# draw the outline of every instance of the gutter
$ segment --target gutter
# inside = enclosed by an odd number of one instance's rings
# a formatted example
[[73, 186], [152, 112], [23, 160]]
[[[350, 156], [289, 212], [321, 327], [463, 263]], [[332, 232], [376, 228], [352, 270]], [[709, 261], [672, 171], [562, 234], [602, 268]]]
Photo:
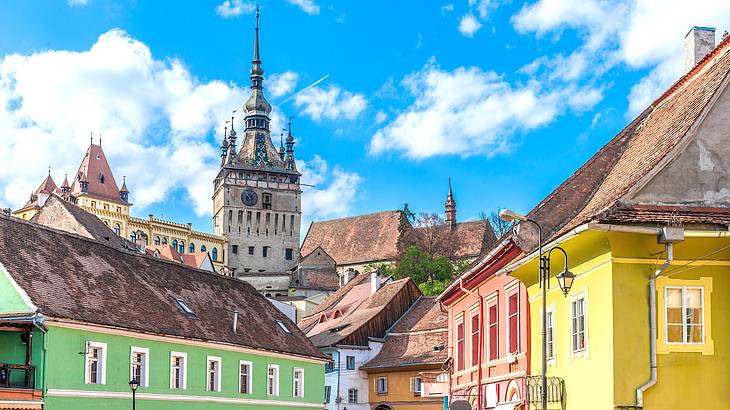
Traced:
[[657, 380], [657, 363], [656, 340], [657, 329], [656, 326], [656, 312], [657, 308], [656, 303], [656, 279], [663, 274], [666, 268], [669, 267], [673, 259], [673, 246], [671, 242], [667, 242], [666, 247], [667, 257], [665, 262], [652, 274], [649, 284], [650, 316], [650, 377], [648, 381], [636, 389], [636, 406], [640, 408], [644, 408], [644, 399], [643, 401], [644, 392], [656, 384]]

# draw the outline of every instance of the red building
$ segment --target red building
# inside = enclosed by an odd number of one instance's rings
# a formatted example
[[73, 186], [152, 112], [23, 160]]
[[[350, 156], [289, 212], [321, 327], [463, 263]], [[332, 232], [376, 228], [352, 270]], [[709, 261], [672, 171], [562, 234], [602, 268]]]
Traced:
[[450, 402], [466, 400], [476, 409], [488, 408], [513, 409], [525, 408], [525, 378], [529, 373], [529, 314], [526, 288], [520, 281], [507, 275], [499, 276], [494, 274], [521, 253], [520, 249], [511, 242], [507, 241], [495, 247], [493, 251], [463, 275], [437, 298], [449, 311]]

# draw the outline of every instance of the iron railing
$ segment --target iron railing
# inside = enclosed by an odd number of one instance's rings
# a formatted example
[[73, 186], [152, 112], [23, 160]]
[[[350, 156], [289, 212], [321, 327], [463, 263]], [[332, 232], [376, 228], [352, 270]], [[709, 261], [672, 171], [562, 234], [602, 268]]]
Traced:
[[[540, 404], [541, 400], [542, 380], [541, 376], [526, 376], [525, 381], [526, 401], [530, 404]], [[547, 396], [548, 402], [554, 403], [558, 403], [562, 402], [564, 385], [562, 378], [556, 377], [547, 377]]]
[[35, 389], [35, 373], [36, 367], [32, 365], [25, 365], [5, 363], [0, 363], [0, 389], [7, 388]]

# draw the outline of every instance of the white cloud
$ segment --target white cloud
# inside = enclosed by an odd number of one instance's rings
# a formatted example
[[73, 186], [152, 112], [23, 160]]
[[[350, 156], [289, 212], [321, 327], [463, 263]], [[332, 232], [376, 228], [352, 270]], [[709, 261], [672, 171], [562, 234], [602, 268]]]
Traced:
[[273, 74], [268, 77], [265, 84], [268, 94], [273, 98], [277, 98], [293, 91], [297, 85], [298, 79], [298, 74], [291, 71], [285, 71], [287, 72]]
[[358, 197], [358, 190], [363, 179], [356, 173], [347, 172], [339, 167], [330, 168], [326, 161], [315, 154], [313, 159], [307, 162], [298, 160], [297, 165], [298, 169], [302, 174], [302, 182], [311, 186], [302, 186], [302, 202], [303, 218], [302, 227], [309, 226], [309, 221], [339, 217], [349, 214]]
[[410, 158], [418, 159], [447, 154], [472, 155], [491, 155], [509, 150], [511, 138], [515, 133], [529, 131], [548, 124], [566, 109], [584, 111], [600, 99], [600, 92], [587, 87], [581, 89], [569, 87], [563, 89], [543, 90], [536, 81], [523, 86], [513, 86], [496, 73], [483, 71], [476, 67], [461, 67], [451, 72], [443, 70], [432, 62], [422, 69], [407, 76], [401, 84], [414, 96], [413, 104], [373, 135], [370, 145], [370, 153], [375, 155], [391, 151], [398, 151]]
[[306, 13], [312, 15], [318, 15], [320, 11], [320, 6], [315, 3], [311, 0], [285, 0], [289, 3], [299, 7]]
[[302, 113], [317, 121], [323, 118], [333, 120], [347, 119], [352, 120], [356, 118], [367, 106], [367, 101], [362, 94], [354, 93], [354, 94], [335, 85], [329, 85], [327, 88], [313, 87], [305, 89], [297, 94], [294, 99], [295, 106], [300, 109]]
[[380, 124], [386, 121], [388, 117], [388, 115], [383, 111], [378, 111], [376, 114], [375, 118], [375, 122], [376, 124]]
[[446, 16], [446, 14], [453, 11], [454, 9], [454, 4], [452, 3], [451, 3], [441, 6], [441, 10], [442, 16]]
[[84, 6], [88, 5], [89, 1], [90, 0], [68, 0], [67, 3], [70, 6]]
[[473, 14], [466, 14], [461, 17], [458, 29], [465, 37], [473, 38], [474, 34], [481, 28], [481, 24]]
[[491, 5], [492, 7], [492, 2], [489, 0], [468, 0], [468, 4], [470, 8], [476, 8], [481, 19], [486, 19], [488, 16], [488, 12]]
[[88, 51], [48, 51], [27, 55], [11, 54], [0, 59], [0, 164], [0, 205], [16, 208], [24, 202], [51, 166], [54, 178], [60, 183], [64, 172], [74, 173], [88, 144], [90, 131], [103, 133], [103, 145], [119, 183], [125, 174], [137, 211], [151, 204], [162, 201], [173, 191], [184, 190], [198, 216], [210, 213], [210, 194], [212, 178], [218, 167], [218, 151], [205, 140], [213, 127], [219, 126], [244, 99], [245, 90], [219, 81], [201, 82], [189, 73], [180, 60], [154, 60], [148, 47], [120, 30], [112, 30], [101, 35]]
[[689, 3], [685, 0], [540, 0], [523, 7], [513, 19], [514, 26], [523, 33], [536, 33], [539, 37], [551, 33], [558, 34], [567, 29], [574, 29], [583, 38], [583, 45], [572, 55], [591, 62], [590, 74], [581, 61], [571, 61], [576, 64], [566, 71], [559, 56], [548, 59], [555, 61], [556, 76], [579, 78], [591, 75], [601, 75], [608, 69], [622, 63], [633, 69], [650, 69], [649, 73], [634, 86], [629, 95], [629, 109], [627, 115], [633, 116], [642, 110], [682, 74], [683, 40], [686, 33], [693, 25], [717, 27], [719, 34], [730, 25], [730, 1], [699, 0]]
[[239, 16], [243, 14], [249, 14], [255, 11], [256, 7], [255, 3], [249, 0], [226, 0], [216, 7], [216, 13], [220, 16], [226, 18]]

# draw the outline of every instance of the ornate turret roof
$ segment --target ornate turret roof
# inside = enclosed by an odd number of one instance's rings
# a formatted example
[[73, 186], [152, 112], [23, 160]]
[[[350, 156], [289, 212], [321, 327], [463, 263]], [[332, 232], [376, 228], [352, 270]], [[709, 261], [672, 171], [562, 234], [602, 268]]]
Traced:
[[252, 94], [244, 105], [245, 112], [247, 116], [258, 115], [268, 116], [273, 109], [264, 96], [263, 91], [263, 76], [264, 72], [261, 64], [259, 42], [259, 12], [257, 8], [256, 17], [255, 39], [254, 46], [254, 57], [252, 63], [252, 67], [250, 74]]
[[[71, 186], [71, 194], [76, 195], [84, 193], [90, 196], [118, 202], [121, 201], [119, 188], [115, 180], [110, 166], [101, 145], [96, 145], [91, 142], [81, 163]], [[86, 181], [89, 185], [85, 192], [82, 190], [81, 183]]]

